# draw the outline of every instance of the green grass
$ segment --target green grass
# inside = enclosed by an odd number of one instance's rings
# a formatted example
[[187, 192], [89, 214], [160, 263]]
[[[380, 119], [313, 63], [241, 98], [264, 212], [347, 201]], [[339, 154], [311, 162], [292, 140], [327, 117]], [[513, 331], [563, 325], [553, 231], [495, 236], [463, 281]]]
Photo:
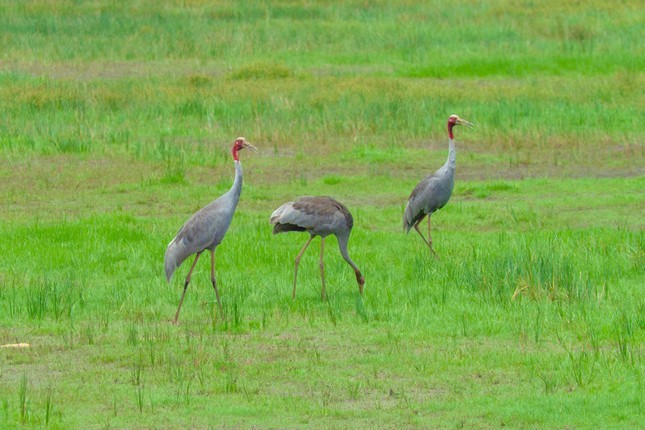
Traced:
[[[637, 428], [642, 421], [645, 266], [644, 166], [642, 8], [637, 2], [433, 2], [272, 2], [0, 2], [0, 326], [0, 345], [27, 341], [29, 349], [0, 349], [0, 428], [499, 428]], [[185, 263], [168, 286], [161, 267], [166, 245], [189, 215], [230, 188], [233, 176], [229, 145], [241, 134], [259, 147], [259, 154], [243, 153], [244, 191], [230, 231], [217, 251], [216, 268], [224, 314], [216, 316], [208, 259], [197, 264], [177, 327], [171, 324], [189, 263]], [[317, 239], [301, 260], [297, 297], [291, 300], [293, 259], [307, 238], [300, 234], [272, 235], [268, 217], [278, 205], [299, 195], [332, 195], [346, 203], [356, 219], [349, 252], [367, 279], [363, 298], [332, 237], [326, 249], [327, 302], [321, 302]], [[452, 112], [477, 124], [474, 129], [457, 129], [457, 181], [451, 202], [433, 217], [434, 246], [442, 259], [434, 260], [415, 233], [402, 233], [402, 214], [407, 196], [419, 179], [442, 164], [447, 156], [445, 121]]]

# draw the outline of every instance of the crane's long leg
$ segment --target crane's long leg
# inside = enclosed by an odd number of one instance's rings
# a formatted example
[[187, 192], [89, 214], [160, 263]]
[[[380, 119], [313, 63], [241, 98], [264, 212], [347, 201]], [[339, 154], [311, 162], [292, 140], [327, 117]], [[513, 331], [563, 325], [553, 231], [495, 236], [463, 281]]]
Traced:
[[180, 299], [179, 305], [175, 315], [175, 317], [173, 321], [173, 324], [177, 324], [178, 318], [182, 304], [183, 304], [184, 298], [190, 281], [191, 275], [202, 252], [198, 252], [195, 257], [195, 258], [186, 278], [184, 287], [182, 295]]
[[326, 300], [326, 290], [325, 286], [324, 267], [323, 255], [324, 251], [324, 237], [321, 237], [321, 248], [319, 265], [321, 274], [322, 285], [321, 298], [322, 300]]
[[438, 261], [439, 257], [432, 247], [432, 243], [433, 243], [431, 235], [431, 217], [429, 216], [427, 217], [428, 225], [428, 242], [430, 249]]
[[211, 280], [215, 293], [218, 307], [220, 315], [222, 314], [222, 308], [219, 294], [216, 282], [215, 273], [215, 250], [211, 250]]
[[[430, 237], [430, 241], [426, 240], [422, 233], [419, 229], [419, 225], [422, 221], [424, 219], [420, 219], [415, 223], [414, 227], [417, 232], [429, 248], [433, 254], [438, 260], [438, 257], [435, 251], [433, 250], [431, 237]], [[428, 232], [430, 236], [430, 218], [430, 217], [428, 217]]]
[[294, 281], [292, 297], [292, 299], [295, 299], [296, 286], [298, 269], [299, 263], [302, 256], [305, 251], [314, 237], [312, 234], [309, 239], [301, 250], [297, 256], [295, 260]]
[[430, 246], [430, 245], [419, 229], [419, 226], [420, 222], [424, 219], [420, 219], [414, 224], [414, 228], [420, 236], [424, 242], [429, 248]]

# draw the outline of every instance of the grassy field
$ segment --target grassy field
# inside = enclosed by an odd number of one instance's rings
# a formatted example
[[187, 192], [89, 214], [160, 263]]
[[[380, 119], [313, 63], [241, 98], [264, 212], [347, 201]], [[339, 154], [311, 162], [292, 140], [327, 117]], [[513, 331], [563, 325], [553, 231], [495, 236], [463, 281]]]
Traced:
[[[254, 2], [50, 1], [0, 3], [0, 345], [27, 342], [29, 349], [0, 348], [0, 428], [637, 428], [643, 420], [643, 358], [645, 335], [645, 54], [641, 40], [645, 11], [639, 2], [569, 1], [424, 2], [304, 1]], [[224, 312], [216, 316], [207, 258], [197, 265], [177, 327], [171, 324], [188, 267], [182, 266], [169, 286], [163, 275], [163, 251], [183, 222], [194, 212], [230, 188], [234, 173], [229, 151], [235, 137], [243, 135], [259, 148], [259, 154], [243, 153], [245, 188], [232, 225], [217, 253], [217, 274]], [[272, 235], [268, 218], [274, 208], [300, 195], [332, 195], [346, 204], [355, 217], [349, 252], [367, 279], [362, 299], [352, 272], [339, 255], [333, 237], [326, 248], [327, 302], [320, 299], [317, 239], [300, 264], [298, 296], [291, 300], [293, 259], [307, 238], [303, 234]], [[446, 119], [454, 112], [476, 124], [474, 129], [457, 129], [457, 181], [451, 202], [433, 217], [435, 260], [418, 237], [402, 232], [402, 212], [413, 185], [444, 162], [447, 155]]]

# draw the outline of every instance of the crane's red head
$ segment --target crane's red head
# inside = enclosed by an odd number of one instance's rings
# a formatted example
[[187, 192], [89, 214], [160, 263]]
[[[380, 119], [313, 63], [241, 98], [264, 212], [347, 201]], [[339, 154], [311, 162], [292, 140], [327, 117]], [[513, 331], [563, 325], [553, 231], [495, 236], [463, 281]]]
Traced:
[[232, 154], [235, 161], [239, 161], [238, 151], [243, 150], [241, 149], [247, 148], [251, 150], [253, 152], [257, 152], [257, 148], [248, 142], [246, 140], [244, 137], [238, 137], [235, 142], [232, 148]]
[[469, 122], [458, 117], [458, 116], [453, 114], [449, 117], [448, 122], [448, 126], [447, 124], [449, 137], [451, 139], [454, 139], [452, 130], [454, 125], [463, 125], [472, 128], [473, 124]]

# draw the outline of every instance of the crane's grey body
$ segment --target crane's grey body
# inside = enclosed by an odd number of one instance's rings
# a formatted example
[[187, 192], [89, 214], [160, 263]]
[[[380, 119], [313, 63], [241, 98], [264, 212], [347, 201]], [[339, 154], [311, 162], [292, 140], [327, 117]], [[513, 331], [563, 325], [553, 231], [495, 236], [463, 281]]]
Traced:
[[165, 273], [169, 283], [174, 272], [189, 256], [207, 250], [214, 251], [223, 239], [230, 225], [241, 194], [243, 177], [241, 164], [235, 161], [235, 180], [230, 190], [194, 214], [182, 227], [175, 238], [170, 242], [165, 254]]
[[291, 231], [308, 231], [311, 235], [325, 237], [331, 234], [348, 236], [353, 226], [353, 218], [351, 214], [345, 206], [339, 202], [329, 197], [319, 196], [321, 197], [302, 197], [294, 202], [287, 202], [274, 211], [269, 222], [274, 223], [273, 234]]
[[321, 236], [321, 246], [320, 265], [322, 281], [322, 297], [325, 298], [324, 268], [323, 258], [324, 242], [325, 237], [331, 234], [336, 235], [341, 254], [346, 261], [354, 270], [361, 295], [363, 290], [364, 279], [358, 268], [349, 256], [347, 248], [350, 234], [353, 227], [353, 218], [350, 212], [343, 204], [332, 198], [323, 196], [310, 197], [306, 196], [282, 205], [271, 214], [270, 222], [274, 225], [273, 230], [274, 234], [293, 231], [305, 231], [310, 234], [310, 238], [295, 260], [295, 267], [293, 297], [295, 297], [295, 291], [298, 266], [300, 258], [311, 241], [316, 236]]
[[444, 207], [450, 199], [454, 186], [454, 182], [456, 163], [456, 151], [454, 142], [451, 138], [449, 146], [449, 155], [447, 160], [442, 167], [419, 182], [410, 195], [404, 213], [404, 226], [407, 232], [418, 222], [424, 219], [423, 218]]

